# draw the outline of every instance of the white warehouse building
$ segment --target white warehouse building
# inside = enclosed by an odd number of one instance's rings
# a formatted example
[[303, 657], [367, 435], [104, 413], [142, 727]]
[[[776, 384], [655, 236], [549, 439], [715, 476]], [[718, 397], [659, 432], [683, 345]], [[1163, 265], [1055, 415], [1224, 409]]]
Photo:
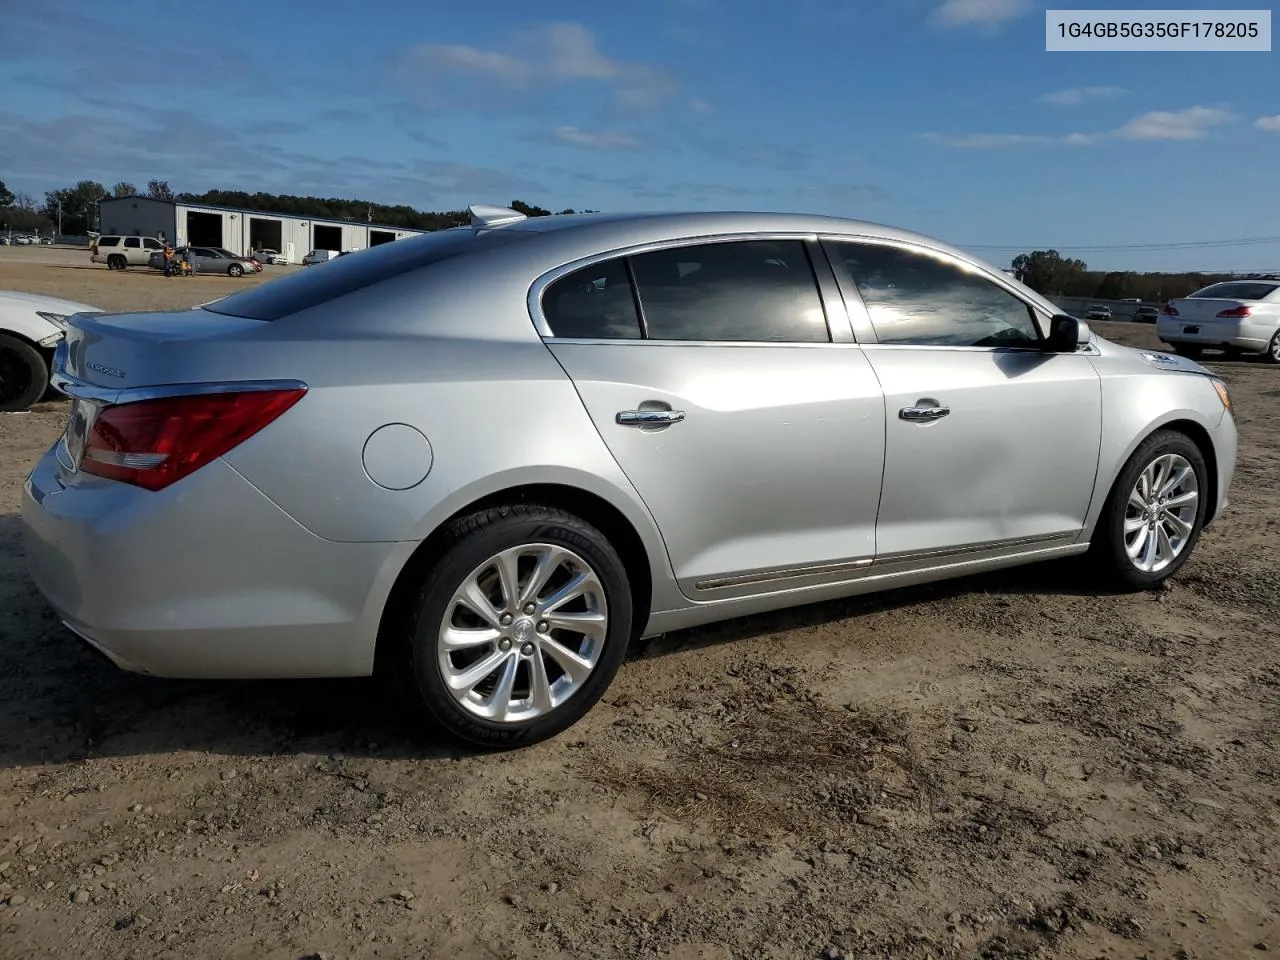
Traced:
[[224, 248], [238, 255], [247, 256], [258, 250], [273, 248], [295, 264], [311, 250], [351, 251], [419, 235], [424, 231], [360, 221], [314, 219], [308, 216], [268, 212], [206, 204], [161, 200], [140, 196], [103, 199], [99, 206], [99, 229], [104, 235], [145, 236], [168, 241], [177, 246], [187, 245]]

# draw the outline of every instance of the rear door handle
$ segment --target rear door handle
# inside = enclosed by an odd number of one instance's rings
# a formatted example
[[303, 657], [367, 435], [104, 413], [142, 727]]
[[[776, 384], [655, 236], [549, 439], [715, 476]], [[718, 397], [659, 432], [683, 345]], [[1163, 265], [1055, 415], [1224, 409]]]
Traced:
[[665, 425], [682, 422], [685, 418], [684, 411], [655, 409], [653, 410], [631, 410], [621, 411], [616, 414], [616, 424], [632, 426]]
[[933, 422], [950, 414], [950, 408], [939, 405], [918, 405], [901, 408], [898, 414], [901, 420], [913, 422]]

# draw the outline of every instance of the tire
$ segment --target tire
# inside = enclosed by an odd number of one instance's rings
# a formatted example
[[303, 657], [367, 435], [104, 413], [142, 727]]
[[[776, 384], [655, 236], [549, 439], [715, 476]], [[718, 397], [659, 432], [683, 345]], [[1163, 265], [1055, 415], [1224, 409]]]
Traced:
[[[1160, 429], [1142, 442], [1120, 472], [1104, 506], [1091, 541], [1091, 553], [1109, 579], [1134, 590], [1147, 590], [1157, 588], [1176, 573], [1190, 556], [1199, 538], [1208, 506], [1208, 472], [1203, 453], [1185, 434]], [[1155, 529], [1148, 524], [1144, 537], [1140, 528], [1126, 533], [1126, 524], [1143, 516], [1136, 503], [1131, 502], [1131, 493], [1143, 498], [1137, 487], [1139, 478], [1163, 461], [1173, 468], [1173, 476], [1177, 476], [1183, 467], [1189, 467], [1193, 476], [1167, 493], [1167, 501], [1185, 495], [1194, 480], [1195, 505], [1188, 504], [1175, 516], [1190, 527], [1176, 547], [1168, 531], [1178, 531], [1181, 525], [1174, 520], [1158, 521]], [[1141, 551], [1136, 559], [1130, 556], [1126, 538], [1133, 535], [1136, 546], [1143, 546], [1158, 527], [1166, 532], [1165, 542], [1174, 554], [1159, 566], [1146, 566]], [[1161, 514], [1170, 510], [1167, 502], [1154, 504]]]
[[1264, 354], [1264, 358], [1266, 362], [1274, 364], [1280, 364], [1280, 330], [1277, 330], [1269, 342], [1268, 346]]
[[127, 261], [125, 256], [116, 254], [118, 255], [110, 255], [107, 260], [107, 264], [110, 269], [123, 270], [127, 269]]
[[238, 278], [242, 276], [244, 272], [243, 266], [237, 263], [233, 263], [228, 268], [228, 275], [234, 278]]
[[50, 370], [47, 361], [38, 349], [25, 341], [11, 336], [0, 334], [0, 412], [15, 412], [25, 410], [42, 398], [49, 385]]
[[1177, 354], [1191, 359], [1199, 358], [1203, 354], [1203, 349], [1200, 345], [1186, 344], [1174, 344], [1174, 349]]
[[[449, 547], [425, 577], [411, 606], [405, 630], [387, 665], [393, 681], [413, 708], [461, 740], [493, 750], [529, 745], [554, 737], [581, 719], [603, 695], [625, 659], [633, 621], [632, 595], [623, 562], [604, 535], [580, 518], [554, 507], [524, 503], [485, 510], [452, 523]], [[534, 598], [549, 601], [570, 577], [589, 572], [585, 596], [556, 605], [543, 619], [523, 608], [503, 603], [505, 593], [497, 579], [497, 562], [515, 556], [517, 591], [529, 588], [539, 555], [564, 557], [550, 569], [550, 578]], [[492, 629], [460, 599], [468, 584], [476, 584], [490, 599]], [[446, 624], [451, 631], [478, 630], [491, 634], [483, 643], [447, 650], [441, 639]], [[602, 629], [574, 632], [554, 627], [555, 612], [589, 618], [603, 616]], [[539, 706], [535, 689], [540, 663], [545, 695]], [[498, 686], [504, 680], [512, 685], [505, 697]], [[576, 678], [562, 664], [584, 669]], [[456, 694], [445, 678], [453, 675]], [[482, 660], [494, 665], [485, 674]], [[472, 669], [470, 679], [458, 676]]]

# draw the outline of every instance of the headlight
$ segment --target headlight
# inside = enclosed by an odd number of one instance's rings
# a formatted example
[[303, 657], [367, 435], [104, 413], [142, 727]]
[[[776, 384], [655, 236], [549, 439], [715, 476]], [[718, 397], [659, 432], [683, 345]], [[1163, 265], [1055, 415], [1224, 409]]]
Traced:
[[67, 315], [60, 314], [42, 311], [37, 311], [37, 315], [64, 330], [67, 328]]
[[1211, 382], [1218, 394], [1227, 412], [1233, 413], [1231, 400], [1229, 392], [1225, 382], [1217, 378], [1211, 378]]

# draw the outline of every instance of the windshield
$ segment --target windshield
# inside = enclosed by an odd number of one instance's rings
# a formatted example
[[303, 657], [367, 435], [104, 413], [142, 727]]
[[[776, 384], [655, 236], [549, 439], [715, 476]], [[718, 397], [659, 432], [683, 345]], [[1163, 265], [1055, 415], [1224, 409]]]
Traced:
[[1263, 300], [1280, 288], [1280, 284], [1254, 281], [1236, 281], [1213, 284], [1190, 295], [1189, 299], [1227, 299], [1253, 301]]

